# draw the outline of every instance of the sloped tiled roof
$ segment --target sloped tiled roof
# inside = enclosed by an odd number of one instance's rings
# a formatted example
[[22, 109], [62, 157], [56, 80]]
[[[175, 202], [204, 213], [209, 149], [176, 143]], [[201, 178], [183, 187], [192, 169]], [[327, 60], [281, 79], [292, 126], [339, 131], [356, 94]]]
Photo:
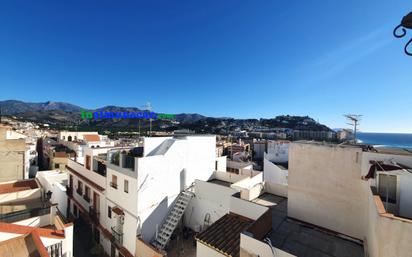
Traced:
[[233, 213], [229, 213], [222, 217], [214, 223], [208, 228], [196, 236], [196, 240], [225, 255], [233, 257], [238, 257], [240, 253], [240, 233], [244, 231], [251, 223], [252, 225], [253, 220], [247, 218]]
[[91, 142], [100, 141], [100, 136], [95, 134], [85, 134], [87, 135], [83, 135], [83, 139], [86, 141]]

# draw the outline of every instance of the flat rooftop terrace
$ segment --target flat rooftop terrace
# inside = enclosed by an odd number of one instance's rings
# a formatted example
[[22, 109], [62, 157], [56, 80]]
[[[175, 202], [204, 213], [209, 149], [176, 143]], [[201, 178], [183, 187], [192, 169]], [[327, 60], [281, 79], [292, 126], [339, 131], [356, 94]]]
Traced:
[[49, 202], [44, 202], [39, 198], [37, 199], [30, 199], [16, 202], [1, 204], [0, 207], [0, 222], [4, 222], [11, 223], [22, 220], [34, 217], [41, 216], [45, 215], [50, 213], [50, 207], [53, 205]]
[[287, 217], [287, 198], [282, 197], [266, 193], [252, 201], [258, 204], [270, 207], [272, 211], [272, 231], [266, 236], [271, 239], [273, 246], [277, 248], [299, 257], [307, 257], [311, 256], [322, 257], [363, 257], [364, 255], [363, 245], [357, 243], [340, 237], [339, 235], [325, 229], [319, 228], [309, 224], [292, 219]]
[[39, 187], [35, 179], [31, 179], [27, 180], [23, 180], [14, 182], [6, 183], [1, 183], [0, 186], [0, 194], [10, 193], [28, 190], [35, 189]]
[[229, 187], [233, 184], [232, 183], [225, 181], [217, 179], [212, 179], [208, 181], [207, 182], [223, 186], [228, 187]]

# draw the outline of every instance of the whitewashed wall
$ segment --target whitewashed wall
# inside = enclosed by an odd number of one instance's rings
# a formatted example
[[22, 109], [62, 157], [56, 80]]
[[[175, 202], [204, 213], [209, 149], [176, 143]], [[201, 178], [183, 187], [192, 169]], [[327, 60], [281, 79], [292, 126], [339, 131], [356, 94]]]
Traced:
[[287, 185], [288, 181], [288, 170], [286, 170], [282, 169], [270, 161], [265, 157], [264, 160], [264, 172], [263, 170], [264, 176], [264, 181], [267, 181], [272, 183], [283, 184]]
[[238, 191], [235, 189], [207, 182], [198, 180], [196, 180], [195, 189], [195, 197], [191, 201], [185, 212], [185, 225], [195, 230], [197, 226], [203, 227], [206, 214], [210, 214], [210, 220], [211, 224], [229, 212], [230, 208], [230, 202], [231, 196]]

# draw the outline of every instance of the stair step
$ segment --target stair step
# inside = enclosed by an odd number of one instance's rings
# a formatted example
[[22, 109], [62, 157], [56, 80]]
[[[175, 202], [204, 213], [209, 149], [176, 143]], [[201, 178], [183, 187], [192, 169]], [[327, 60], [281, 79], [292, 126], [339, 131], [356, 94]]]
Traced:
[[161, 226], [159, 232], [156, 237], [152, 243], [156, 248], [160, 249], [164, 249], [173, 233], [180, 221], [189, 203], [194, 196], [193, 192], [183, 191], [177, 196], [176, 200], [164, 222]]

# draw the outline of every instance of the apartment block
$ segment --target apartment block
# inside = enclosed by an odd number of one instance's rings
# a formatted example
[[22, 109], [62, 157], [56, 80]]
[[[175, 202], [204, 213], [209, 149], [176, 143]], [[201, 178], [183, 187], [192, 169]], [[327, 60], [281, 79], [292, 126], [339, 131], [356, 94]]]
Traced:
[[412, 250], [409, 242], [412, 238], [412, 204], [411, 200], [412, 192], [410, 188], [412, 176], [412, 155], [407, 151], [400, 149], [373, 148], [369, 146], [355, 145], [337, 145], [308, 142], [291, 143], [289, 157], [288, 210], [289, 216], [327, 229], [358, 241], [364, 245], [365, 255], [374, 257], [409, 256]]
[[[105, 250], [113, 256], [133, 256], [139, 252], [135, 245], [141, 244], [152, 247], [168, 214], [182, 195], [192, 184], [196, 179], [207, 180], [212, 176], [217, 161], [215, 148], [216, 142], [215, 136], [183, 136], [143, 138], [143, 142], [135, 147], [84, 147], [82, 159], [69, 159], [67, 169], [69, 176], [69, 184], [67, 190], [69, 198], [68, 213], [76, 218], [81, 218], [89, 221], [98, 240]], [[156, 249], [160, 252], [164, 249]]]

